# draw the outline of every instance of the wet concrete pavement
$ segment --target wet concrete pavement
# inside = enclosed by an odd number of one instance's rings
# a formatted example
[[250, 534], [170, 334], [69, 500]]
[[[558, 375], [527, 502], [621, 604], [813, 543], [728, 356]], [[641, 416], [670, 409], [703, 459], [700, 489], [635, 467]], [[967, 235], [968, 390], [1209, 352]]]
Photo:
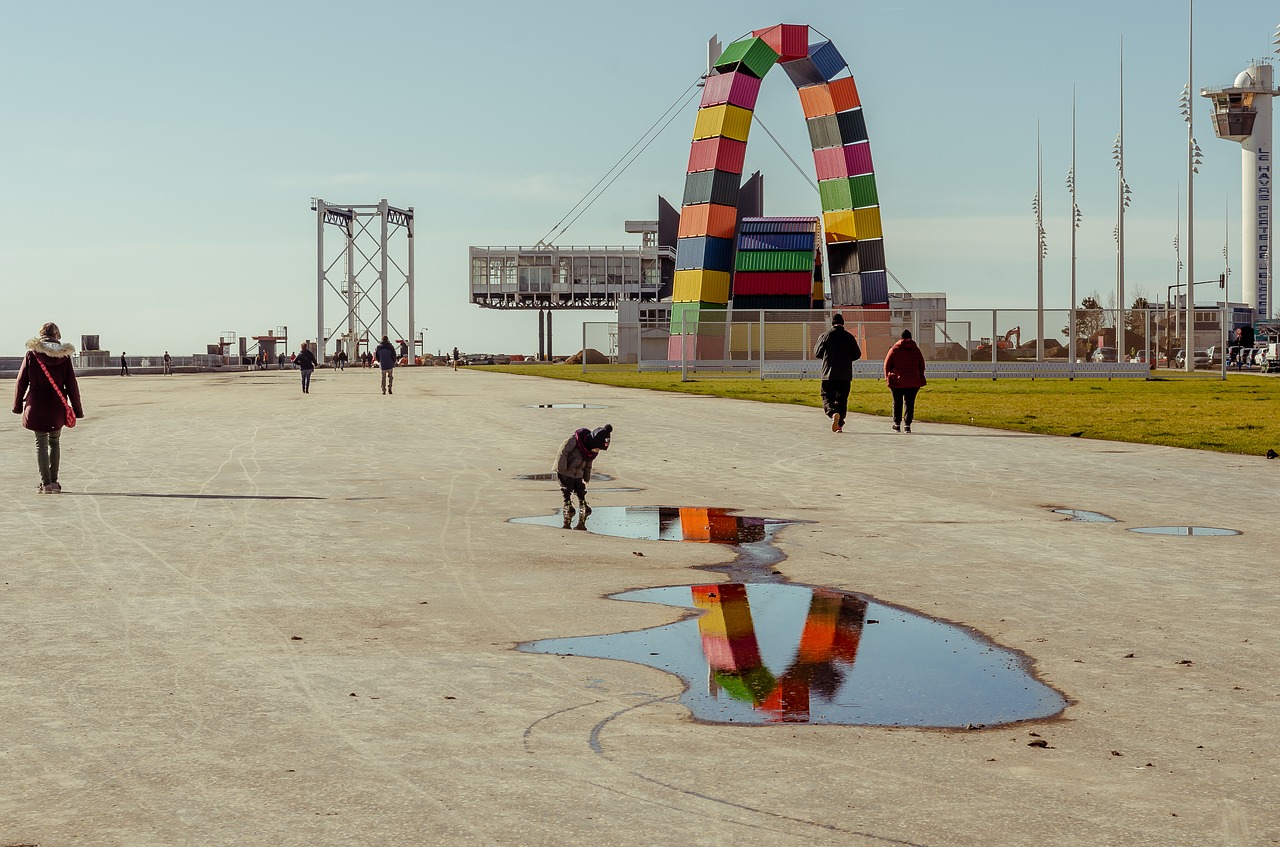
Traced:
[[[1280, 752], [1280, 638], [1277, 634], [1275, 464], [1256, 458], [928, 424], [927, 388], [914, 434], [893, 434], [885, 418], [852, 417], [838, 436], [817, 410], [429, 367], [399, 372], [395, 396], [381, 397], [372, 371], [319, 372], [305, 397], [292, 373], [84, 379], [85, 421], [65, 438], [61, 496], [37, 496], [33, 441], [14, 417], [0, 435], [0, 639], [0, 845], [374, 844], [693, 845], [806, 843], [851, 845], [1264, 844], [1280, 842], [1280, 815], [1273, 803]], [[1060, 719], [988, 730], [954, 731], [799, 725], [744, 727], [696, 723], [681, 704], [678, 678], [636, 663], [517, 652], [516, 643], [662, 626], [686, 611], [605, 598], [628, 589], [715, 582], [701, 566], [734, 558], [728, 546], [633, 540], [508, 522], [558, 508], [556, 484], [514, 477], [546, 471], [574, 427], [614, 424], [613, 444], [596, 467], [636, 490], [592, 495], [597, 506], [713, 506], [802, 523], [778, 531], [784, 576], [798, 583], [856, 592], [971, 628], [1030, 657], [1040, 678], [1073, 700]], [[1142, 536], [1126, 528], [1181, 525], [1242, 529], [1233, 537]], [[1117, 523], [1068, 521], [1053, 508], [1097, 510]], [[608, 409], [533, 409], [548, 403], [599, 403]]]

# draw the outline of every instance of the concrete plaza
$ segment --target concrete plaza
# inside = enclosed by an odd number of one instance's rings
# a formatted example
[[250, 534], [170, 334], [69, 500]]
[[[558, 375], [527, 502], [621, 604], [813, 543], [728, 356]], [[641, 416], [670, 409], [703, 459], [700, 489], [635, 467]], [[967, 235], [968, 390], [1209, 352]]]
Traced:
[[[1255, 845], [1280, 843], [1280, 646], [1277, 518], [1270, 507], [1280, 461], [930, 424], [927, 387], [913, 435], [891, 433], [886, 418], [854, 417], [837, 436], [818, 410], [441, 368], [398, 369], [394, 396], [379, 395], [376, 370], [320, 371], [304, 396], [293, 372], [83, 378], [85, 421], [63, 437], [62, 496], [37, 495], [34, 440], [13, 415], [0, 436], [0, 770], [0, 847], [235, 845], [669, 845]], [[807, 520], [778, 534], [790, 581], [853, 591], [970, 627], [1031, 658], [1038, 676], [1072, 700], [1059, 719], [968, 732], [785, 724], [750, 728], [694, 722], [678, 701], [681, 681], [634, 663], [518, 653], [520, 641], [656, 627], [681, 615], [673, 608], [606, 599], [625, 588], [716, 582], [718, 575], [689, 568], [732, 559], [724, 545], [634, 541], [507, 522], [558, 508], [556, 484], [516, 478], [549, 471], [560, 444], [576, 426], [615, 425], [597, 470], [616, 478], [591, 498], [596, 505], [724, 506], [757, 516]], [[1233, 537], [1157, 537], [1126, 531], [1161, 524], [1242, 529]], [[1105, 512], [1116, 524], [1068, 522], [1050, 508]], [[607, 409], [537, 409], [549, 403], [603, 404]]]

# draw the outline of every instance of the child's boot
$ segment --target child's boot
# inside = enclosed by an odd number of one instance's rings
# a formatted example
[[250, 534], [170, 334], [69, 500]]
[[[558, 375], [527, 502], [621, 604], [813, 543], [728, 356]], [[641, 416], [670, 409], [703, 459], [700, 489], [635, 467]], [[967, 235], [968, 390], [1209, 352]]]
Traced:
[[585, 500], [585, 497], [579, 496], [579, 505], [583, 516], [588, 516], [591, 514], [592, 510]]

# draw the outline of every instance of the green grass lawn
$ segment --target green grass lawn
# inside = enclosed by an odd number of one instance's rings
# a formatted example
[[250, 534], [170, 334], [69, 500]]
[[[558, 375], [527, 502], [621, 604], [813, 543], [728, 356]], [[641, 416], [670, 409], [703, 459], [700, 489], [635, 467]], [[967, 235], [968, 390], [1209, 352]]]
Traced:
[[[1280, 391], [1280, 379], [1244, 374], [1229, 374], [1226, 381], [1202, 376], [1173, 376], [1150, 380], [935, 380], [922, 390], [916, 404], [917, 423], [942, 422], [1047, 434], [1173, 446], [1259, 456], [1274, 448], [1280, 451], [1280, 415], [1276, 414]], [[583, 372], [578, 365], [519, 365], [470, 368], [615, 386], [821, 407], [817, 380], [769, 380], [709, 377], [681, 383], [679, 374], [636, 373], [633, 369]], [[892, 408], [890, 392], [882, 381], [855, 380], [849, 398], [849, 411], [889, 417]]]

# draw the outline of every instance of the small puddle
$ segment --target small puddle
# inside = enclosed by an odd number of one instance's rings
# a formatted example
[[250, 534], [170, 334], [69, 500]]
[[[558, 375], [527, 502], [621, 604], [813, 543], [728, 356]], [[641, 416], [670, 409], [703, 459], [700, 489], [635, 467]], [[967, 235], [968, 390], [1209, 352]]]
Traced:
[[1091, 511], [1075, 509], [1052, 509], [1054, 513], [1068, 516], [1068, 520], [1072, 521], [1087, 522], [1116, 522], [1116, 519], [1104, 514]]
[[742, 724], [798, 723], [946, 728], [990, 726], [1050, 717], [1063, 711], [1068, 700], [1032, 675], [1025, 657], [961, 626], [946, 623], [847, 592], [794, 584], [735, 583], [666, 587], [624, 592], [611, 599], [663, 604], [700, 613], [674, 623], [645, 630], [607, 635], [549, 639], [518, 646], [524, 652], [615, 659], [647, 665], [679, 676], [688, 686], [680, 700], [700, 721]]
[[1154, 526], [1152, 527], [1141, 527], [1129, 528], [1127, 531], [1144, 534], [1180, 536], [1227, 536], [1242, 535], [1241, 531], [1224, 528], [1193, 526]]
[[781, 575], [773, 568], [787, 557], [772, 543], [773, 534], [782, 527], [800, 522], [738, 515], [724, 508], [645, 506], [594, 507], [590, 516], [584, 516], [580, 509], [568, 514], [558, 511], [550, 515], [516, 518], [510, 522], [586, 531], [601, 535], [647, 541], [675, 541], [732, 545], [738, 556], [730, 562], [697, 567], [701, 569], [723, 573], [732, 580], [744, 582], [781, 582]]
[[526, 406], [527, 408], [548, 409], [604, 409], [609, 407], [604, 405], [577, 403], [557, 403], [555, 404], [530, 404]]
[[[538, 473], [536, 474], [525, 474], [517, 475], [516, 480], [549, 481], [557, 480], [557, 473]], [[606, 474], [592, 472], [592, 481], [613, 481], [614, 478]], [[600, 489], [591, 489], [595, 491]]]

